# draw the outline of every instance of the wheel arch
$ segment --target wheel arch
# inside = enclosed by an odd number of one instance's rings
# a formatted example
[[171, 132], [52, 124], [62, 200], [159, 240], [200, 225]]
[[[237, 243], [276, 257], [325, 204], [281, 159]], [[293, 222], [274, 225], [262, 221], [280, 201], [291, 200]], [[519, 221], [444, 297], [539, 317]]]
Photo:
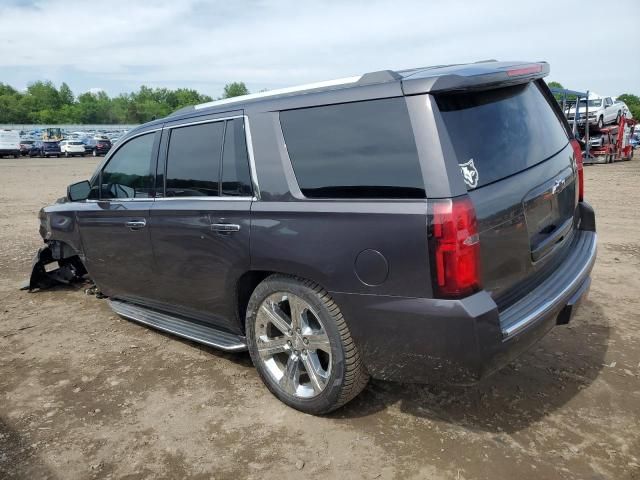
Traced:
[[239, 278], [236, 284], [236, 319], [240, 331], [245, 335], [245, 319], [247, 307], [252, 294], [258, 285], [267, 278], [273, 275], [281, 275], [293, 278], [302, 281], [309, 280], [322, 288], [326, 291], [327, 289], [323, 285], [312, 278], [307, 278], [290, 272], [274, 270], [248, 270]]

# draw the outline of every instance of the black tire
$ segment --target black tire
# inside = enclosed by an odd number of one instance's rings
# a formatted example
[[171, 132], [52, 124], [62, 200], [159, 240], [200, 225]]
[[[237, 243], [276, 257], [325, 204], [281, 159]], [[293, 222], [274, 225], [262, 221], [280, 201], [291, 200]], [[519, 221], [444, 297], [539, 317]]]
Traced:
[[99, 156], [98, 155], [96, 150], [94, 149], [92, 152], [92, 156], [95, 157]]
[[619, 125], [621, 118], [621, 111], [619, 111], [618, 110], [617, 115], [615, 122], [615, 125]]
[[64, 155], [67, 159], [69, 156], [69, 155], [68, 151], [67, 152], [66, 150]]
[[598, 120], [597, 125], [598, 129], [602, 129], [604, 127], [604, 123], [603, 116], [601, 115]]
[[[314, 282], [299, 278], [276, 274], [267, 278], [255, 288], [248, 303], [245, 322], [247, 343], [251, 357], [260, 377], [272, 394], [289, 406], [306, 413], [316, 415], [326, 414], [339, 408], [357, 396], [365, 387], [369, 378], [342, 314], [327, 292]], [[258, 352], [255, 330], [258, 311], [264, 300], [275, 292], [285, 292], [299, 297], [315, 311], [329, 339], [332, 358], [330, 375], [323, 390], [314, 397], [304, 398], [286, 392], [268, 371], [263, 360]]]

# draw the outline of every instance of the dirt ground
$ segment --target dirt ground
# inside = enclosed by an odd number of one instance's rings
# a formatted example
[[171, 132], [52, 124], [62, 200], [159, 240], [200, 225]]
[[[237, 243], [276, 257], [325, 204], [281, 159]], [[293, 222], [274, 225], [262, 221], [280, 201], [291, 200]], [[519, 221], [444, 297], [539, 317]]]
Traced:
[[638, 196], [640, 161], [586, 167], [586, 195], [597, 211], [599, 252], [589, 299], [569, 326], [557, 328], [528, 354], [475, 388], [406, 385], [373, 381], [355, 401], [326, 418], [307, 416], [284, 406], [263, 387], [246, 354], [226, 354], [147, 329], [113, 315], [105, 301], [85, 294], [82, 288], [61, 288], [32, 294], [17, 290], [29, 273], [32, 255], [41, 243], [38, 231], [37, 210], [64, 194], [67, 183], [87, 178], [94, 169], [96, 158], [0, 160], [0, 444], [0, 478], [138, 478], [269, 479], [295, 477], [357, 479], [640, 479], [640, 207]]

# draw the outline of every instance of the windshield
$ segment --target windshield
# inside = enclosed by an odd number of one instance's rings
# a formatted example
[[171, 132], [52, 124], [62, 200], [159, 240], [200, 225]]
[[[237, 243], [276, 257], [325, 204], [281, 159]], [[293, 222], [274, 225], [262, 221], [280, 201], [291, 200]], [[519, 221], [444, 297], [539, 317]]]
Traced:
[[[596, 107], [600, 107], [602, 104], [602, 99], [594, 99], [588, 101], [588, 106], [589, 108]], [[587, 103], [586, 100], [581, 100], [580, 103], [580, 107], [583, 108], [585, 107]]]

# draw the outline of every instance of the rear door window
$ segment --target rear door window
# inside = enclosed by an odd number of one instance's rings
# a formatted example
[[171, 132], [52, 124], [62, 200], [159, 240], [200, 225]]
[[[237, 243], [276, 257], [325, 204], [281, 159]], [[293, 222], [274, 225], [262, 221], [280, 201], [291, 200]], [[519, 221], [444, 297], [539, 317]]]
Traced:
[[170, 197], [212, 197], [219, 196], [220, 163], [221, 159], [224, 127], [224, 122], [209, 123], [173, 128], [170, 135], [167, 160], [166, 183], [165, 196]]
[[310, 198], [425, 198], [425, 191], [414, 138], [404, 97], [283, 111], [279, 115], [286, 145], [298, 183], [303, 194]]
[[566, 130], [545, 96], [534, 81], [526, 84], [484, 91], [437, 95], [436, 100], [451, 140], [468, 189], [478, 188], [515, 174], [533, 166], [553, 156], [564, 148], [569, 140]]

